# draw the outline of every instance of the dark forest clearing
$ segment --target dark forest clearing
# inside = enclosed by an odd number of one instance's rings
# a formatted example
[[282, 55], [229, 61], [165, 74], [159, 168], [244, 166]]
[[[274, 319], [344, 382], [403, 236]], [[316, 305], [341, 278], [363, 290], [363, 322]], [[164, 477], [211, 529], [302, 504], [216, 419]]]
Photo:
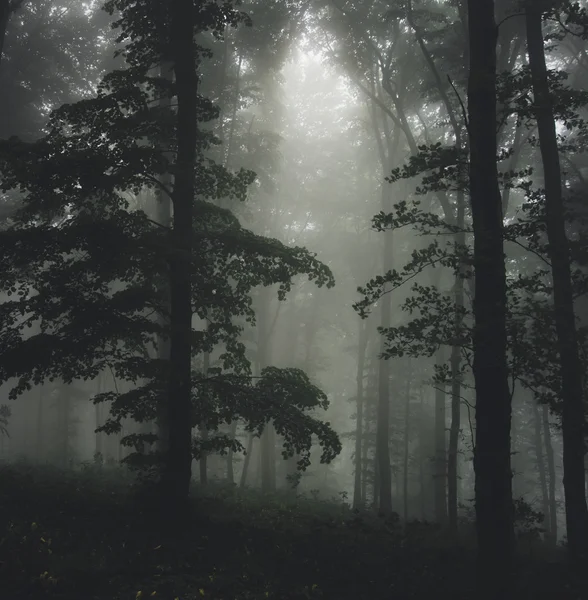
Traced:
[[[133, 485], [120, 469], [100, 469], [87, 465], [83, 471], [65, 472], [56, 469], [21, 465], [0, 468], [0, 575], [2, 599], [127, 600], [152, 597], [164, 599], [259, 600], [353, 599], [428, 598], [442, 593], [444, 597], [462, 600], [475, 598], [473, 545], [453, 546], [436, 526], [413, 521], [407, 529], [392, 521], [383, 521], [370, 512], [358, 513], [334, 499], [300, 498], [286, 492], [267, 497], [253, 491], [241, 492], [223, 484], [212, 484], [206, 489], [195, 487], [187, 514], [173, 521], [163, 514], [144, 484]], [[563, 550], [542, 558], [540, 543], [534, 549], [535, 556], [522, 556], [517, 562], [512, 598], [577, 600], [585, 597], [588, 587], [571, 576], [562, 560]]]

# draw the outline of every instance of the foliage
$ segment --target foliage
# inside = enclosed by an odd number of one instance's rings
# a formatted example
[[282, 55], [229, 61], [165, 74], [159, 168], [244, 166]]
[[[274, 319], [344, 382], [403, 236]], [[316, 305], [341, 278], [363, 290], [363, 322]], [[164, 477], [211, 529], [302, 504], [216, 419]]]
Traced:
[[[454, 208], [448, 202], [456, 193], [467, 192], [467, 155], [454, 146], [437, 142], [419, 146], [404, 166], [394, 168], [385, 180], [391, 184], [410, 179], [418, 179], [412, 196], [395, 204], [391, 213], [379, 212], [372, 220], [375, 231], [387, 231], [410, 227], [416, 235], [425, 239], [424, 247], [413, 251], [404, 266], [375, 277], [357, 291], [364, 297], [353, 306], [363, 319], [383, 295], [408, 286], [408, 296], [400, 305], [409, 318], [404, 324], [378, 331], [387, 339], [383, 357], [402, 356], [432, 356], [441, 345], [460, 346], [463, 359], [462, 372], [471, 367], [471, 357], [473, 316], [470, 305], [456, 307], [453, 290], [441, 291], [434, 285], [423, 284], [421, 274], [432, 268], [446, 267], [454, 276], [473, 284], [470, 214], [466, 209], [464, 226], [455, 223]], [[547, 404], [558, 414], [561, 410], [561, 389], [553, 313], [551, 279], [545, 231], [544, 190], [533, 184], [533, 167], [516, 168], [516, 162], [511, 160], [521, 149], [506, 143], [497, 154], [503, 193], [514, 189], [525, 197], [516, 215], [505, 223], [504, 235], [510, 258], [507, 264], [507, 284], [509, 364], [511, 379], [532, 391], [537, 401]], [[584, 113], [588, 98], [585, 92], [567, 84], [568, 72], [552, 68], [549, 73], [549, 83], [557, 117], [565, 126], [565, 133], [558, 136], [560, 151], [578, 156], [585, 152], [586, 124]], [[506, 141], [516, 139], [516, 131], [527, 132], [526, 140], [533, 149], [538, 145], [533, 129], [530, 71], [524, 66], [500, 76], [498, 98], [503, 113], [500, 117], [500, 126], [506, 128], [511, 116], [515, 116], [514, 133], [505, 133]], [[568, 192], [566, 218], [572, 237], [573, 285], [575, 298], [582, 298], [588, 288], [586, 273], [586, 219], [578, 193]], [[579, 327], [583, 361], [587, 357], [586, 327]], [[448, 383], [449, 373], [437, 372], [436, 379]], [[460, 233], [466, 241], [465, 245], [455, 242]], [[437, 200], [443, 214], [432, 203], [433, 198]]]
[[[75, 599], [89, 594], [98, 600], [122, 600], [153, 595], [161, 599], [232, 598], [239, 600], [307, 600], [311, 598], [339, 598], [343, 600], [386, 597], [392, 587], [402, 597], [427, 598], [441, 586], [457, 600], [465, 600], [474, 594], [474, 566], [471, 552], [439, 541], [439, 531], [423, 523], [413, 523], [405, 534], [400, 528], [390, 529], [372, 514], [353, 512], [342, 503], [278, 494], [268, 497], [255, 492], [244, 494], [234, 488], [214, 485], [196, 491], [189, 517], [172, 530], [160, 522], [140, 488], [129, 487], [115, 471], [89, 470], [75, 474], [47, 469], [0, 467], [0, 559], [3, 571], [3, 592], [10, 597]], [[554, 595], [565, 600], [584, 596], [586, 583], [574, 580], [559, 564], [536, 561], [519, 571], [520, 582], [513, 585], [521, 598], [548, 599]], [[527, 568], [535, 573], [530, 582], [525, 579]], [[564, 576], [571, 588], [560, 586]]]
[[527, 538], [527, 540], [538, 539], [540, 533], [544, 531], [542, 527], [544, 520], [544, 516], [541, 512], [535, 511], [531, 505], [522, 498], [514, 499], [514, 511], [515, 531], [519, 537]]
[[[111, 417], [102, 429], [108, 432], [120, 431], [122, 418], [131, 417], [138, 421], [152, 421], [167, 391], [168, 361], [152, 357], [148, 350], [167, 338], [169, 259], [173, 252], [169, 228], [150, 219], [142, 205], [160, 195], [169, 202], [170, 191], [163, 182], [174, 173], [176, 134], [173, 108], [162, 108], [161, 101], [174, 95], [173, 85], [163, 77], [155, 77], [150, 70], [168, 56], [166, 29], [169, 16], [167, 3], [140, 4], [123, 0], [106, 2], [106, 11], [121, 11], [116, 24], [128, 69], [112, 71], [101, 80], [96, 96], [53, 110], [44, 137], [33, 143], [14, 138], [0, 142], [1, 190], [22, 193], [22, 201], [9, 227], [0, 233], [1, 244], [11, 248], [0, 260], [0, 289], [8, 298], [0, 304], [0, 381], [17, 378], [9, 397], [15, 398], [43, 380], [91, 380], [107, 369], [117, 381], [131, 382], [131, 390], [99, 393], [94, 402], [111, 401]], [[197, 196], [194, 201], [192, 272], [192, 311], [207, 326], [193, 330], [194, 380], [194, 424], [228, 422], [237, 417], [246, 418], [249, 428], [259, 430], [269, 419], [275, 419], [285, 440], [285, 454], [301, 451], [300, 467], [307, 465], [312, 434], [317, 434], [324, 449], [323, 458], [330, 461], [341, 447], [332, 429], [303, 413], [311, 407], [327, 408], [324, 395], [295, 371], [268, 371], [254, 387], [250, 380], [250, 366], [239, 338], [244, 322], [255, 323], [251, 292], [257, 286], [277, 285], [280, 300], [290, 291], [293, 278], [302, 273], [319, 286], [335, 284], [330, 270], [305, 248], [288, 246], [245, 230], [231, 212], [216, 205], [219, 199], [244, 200], [256, 174], [246, 170], [231, 171], [207, 157], [206, 151], [218, 142], [211, 132], [201, 127], [198, 138]], [[205, 2], [199, 7], [197, 31], [221, 39], [225, 28], [250, 20], [230, 3]], [[201, 375], [196, 368], [197, 356], [219, 350], [221, 370]], [[234, 406], [221, 407], [228, 397], [210, 393], [216, 383], [235, 387], [235, 375], [240, 378]], [[201, 125], [213, 121], [219, 113], [209, 100], [199, 95], [198, 116]], [[129, 436], [123, 443], [137, 447], [156, 438], [145, 433]], [[208, 441], [219, 450], [233, 442], [223, 436]], [[199, 45], [199, 63], [210, 57], [210, 51]]]

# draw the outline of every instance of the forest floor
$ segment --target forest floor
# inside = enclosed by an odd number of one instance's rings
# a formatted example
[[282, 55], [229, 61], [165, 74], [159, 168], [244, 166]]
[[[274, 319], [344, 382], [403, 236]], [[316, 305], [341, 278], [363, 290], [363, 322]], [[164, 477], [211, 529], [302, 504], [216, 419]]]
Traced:
[[[372, 515], [355, 514], [341, 503], [277, 495], [267, 499], [254, 492], [241, 493], [232, 487], [217, 485], [195, 491], [188, 514], [173, 531], [143, 491], [130, 486], [127, 480], [106, 469], [66, 473], [47, 468], [0, 465], [0, 600], [134, 600], [154, 597], [163, 600], [370, 600], [443, 598], [475, 600], [473, 548], [450, 546], [435, 527], [416, 523], [407, 528], [385, 523]], [[518, 599], [575, 600], [588, 598], [588, 585], [571, 577], [562, 561], [528, 557], [520, 559], [512, 596]]]

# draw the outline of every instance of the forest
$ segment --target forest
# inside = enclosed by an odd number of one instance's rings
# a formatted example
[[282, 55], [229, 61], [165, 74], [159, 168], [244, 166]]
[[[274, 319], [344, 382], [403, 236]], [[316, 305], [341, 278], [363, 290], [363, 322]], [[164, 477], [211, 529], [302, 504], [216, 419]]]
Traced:
[[588, 2], [564, 0], [0, 0], [0, 600], [387, 600], [446, 596], [455, 600], [583, 599], [588, 588]]

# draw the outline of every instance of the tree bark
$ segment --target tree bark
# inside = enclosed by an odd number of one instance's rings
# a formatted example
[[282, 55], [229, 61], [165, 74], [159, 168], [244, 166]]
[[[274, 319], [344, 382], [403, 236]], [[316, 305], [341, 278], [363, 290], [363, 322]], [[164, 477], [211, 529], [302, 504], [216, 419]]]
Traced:
[[[445, 391], [440, 385], [435, 388], [435, 446], [434, 469], [434, 491], [435, 517], [438, 522], [442, 524], [447, 524], [447, 465], [446, 442], [446, 398]], [[436, 363], [440, 368], [444, 363], [443, 349], [439, 348], [436, 357]]]
[[249, 467], [251, 460], [252, 450], [253, 452], [254, 435], [249, 433], [249, 436], [244, 460], [243, 467], [241, 474], [239, 487], [242, 489], [245, 488], [248, 474]]
[[363, 423], [361, 457], [362, 480], [361, 481], [361, 504], [365, 507], [367, 503], [367, 497], [369, 466], [369, 441], [370, 425], [367, 416], [367, 412], [368, 402], [365, 402], [365, 413]]
[[[451, 421], [447, 462], [448, 490], [448, 520], [450, 533], [455, 539], [458, 531], [458, 464], [459, 438], [461, 427], [461, 353], [462, 345], [461, 338], [462, 320], [462, 310], [464, 306], [464, 290], [463, 265], [460, 265], [455, 281], [454, 288], [455, 308], [454, 333], [455, 339], [452, 344], [450, 361], [451, 375]], [[457, 226], [463, 229], [465, 224], [465, 199], [462, 191], [457, 192], [457, 217], [456, 222]], [[461, 231], [456, 234], [455, 244], [457, 253], [465, 244], [465, 234]]]
[[474, 237], [475, 294], [474, 305], [474, 370], [476, 397], [475, 491], [478, 546], [478, 581], [480, 596], [494, 599], [506, 596], [510, 585], [514, 535], [513, 524], [512, 480], [510, 458], [511, 399], [508, 383], [506, 320], [506, 277], [503, 244], [503, 221], [497, 169], [496, 56], [497, 31], [493, 0], [468, 0], [470, 52], [468, 87], [470, 170], [470, 192]]
[[191, 324], [192, 318], [191, 295], [191, 272], [193, 204], [195, 193], [195, 174], [197, 126], [198, 78], [196, 70], [194, 39], [194, 9], [192, 0], [173, 0], [171, 7], [172, 17], [171, 48], [175, 74], [177, 103], [176, 135], [177, 139], [177, 154], [174, 172], [175, 179], [172, 200], [173, 204], [172, 253], [170, 257], [170, 373], [168, 411], [169, 444], [162, 481], [164, 493], [178, 509], [184, 504], [189, 494], [192, 456], [191, 437], [192, 430], [191, 389]]
[[[232, 484], [234, 483], [234, 454], [232, 448], [228, 450], [226, 462], [227, 466], [227, 481]], [[237, 421], [235, 418], [230, 424], [230, 428], [229, 435], [231, 440], [235, 440], [237, 429]]]
[[421, 519], [426, 521], [426, 504], [425, 461], [425, 453], [424, 449], [425, 445], [424, 441], [425, 437], [424, 430], [424, 425], [426, 417], [424, 394], [424, 388], [421, 382], [419, 390], [419, 413], [420, 425], [419, 436], [420, 440], [419, 443], [420, 447], [419, 454], [419, 480], [420, 502]]
[[410, 398], [411, 388], [412, 366], [410, 358], [409, 357], [406, 377], [405, 394], [404, 436], [404, 448], [403, 483], [403, 496], [404, 518], [405, 524], [408, 520], [408, 492], [409, 468], [410, 432]]
[[[105, 459], [103, 446], [104, 436], [103, 432], [95, 431], [95, 453], [97, 457], [101, 456], [103, 461]], [[96, 430], [101, 426], [103, 421], [102, 410], [102, 403], [95, 403], [95, 428]], [[96, 381], [96, 394], [102, 393], [103, 378], [102, 374], [99, 374]]]
[[363, 427], [363, 408], [365, 357], [367, 345], [368, 332], [367, 323], [363, 320], [359, 320], [358, 350], [358, 357], [356, 379], [356, 416], [355, 451], [355, 464], [354, 485], [353, 508], [358, 509], [362, 504], [362, 449]]
[[[392, 513], [391, 467], [389, 449], [390, 419], [390, 361], [386, 359], [380, 359], [378, 377], [378, 395], [376, 437], [376, 453], [378, 469], [378, 511], [386, 516]], [[381, 327], [386, 330], [391, 324], [391, 295], [388, 291], [381, 300]], [[384, 269], [388, 270], [391, 264], [393, 248], [393, 237], [392, 232], [386, 232], [384, 243]], [[385, 352], [386, 346], [385, 339], [382, 335], [381, 344], [381, 352]], [[384, 212], [390, 212], [388, 203], [384, 200]], [[387, 190], [383, 190], [383, 196], [388, 197]]]
[[[271, 332], [268, 321], [270, 302], [270, 288], [264, 288], [260, 290], [258, 309], [256, 310], [257, 318], [258, 337], [257, 344], [257, 375], [260, 376], [263, 369], [269, 365]], [[273, 425], [271, 421], [266, 423], [260, 438], [260, 460], [261, 488], [264, 493], [270, 493], [276, 490], [275, 474], [275, 437], [273, 434]]]
[[[37, 411], [36, 440], [36, 459], [38, 464], [41, 463], [44, 447], [44, 413], [45, 391], [45, 385], [43, 382], [39, 387], [39, 391]], [[0, 438], [3, 437], [0, 432]]]
[[[168, 450], [169, 430], [167, 420], [166, 396], [162, 394], [157, 407], [157, 417], [158, 449], [161, 456], [165, 456]], [[158, 187], [156, 201], [156, 219], [159, 224], [167, 228], [172, 227], [172, 200], [164, 190]], [[166, 361], [169, 365], [170, 355], [170, 339], [163, 335], [157, 335], [156, 356], [161, 361]], [[165, 61], [160, 66], [160, 77], [171, 83], [173, 79], [173, 63]], [[165, 92], [160, 99], [159, 106], [162, 112], [172, 111], [172, 98]], [[160, 182], [166, 189], [171, 191], [173, 184], [173, 177], [169, 171], [161, 175]], [[169, 324], [163, 315], [158, 315], [158, 324], [165, 329], [169, 328]], [[164, 156], [172, 163], [173, 161], [173, 153], [167, 152]]]
[[544, 405], [542, 409], [543, 437], [544, 439], [549, 478], [549, 537], [548, 541], [550, 545], [555, 546], [557, 542], [557, 514], [555, 458], [551, 438], [551, 434], [549, 422], [549, 411], [548, 407]]
[[[199, 461], [199, 478], [200, 484], [205, 485], [208, 483], [208, 460], [207, 453], [201, 450]], [[201, 441], [206, 442], [209, 438], [209, 434], [206, 421], [201, 415], [198, 427]], [[207, 350], [203, 355], [203, 361], [202, 376], [205, 380], [207, 378], [210, 365], [210, 354]]]
[[562, 403], [563, 465], [568, 550], [571, 561], [578, 562], [588, 555], [588, 507], [586, 502], [584, 461], [585, 447], [584, 437], [585, 417], [582, 381], [583, 374], [579, 352], [574, 309], [569, 241], [566, 234], [561, 175], [555, 119], [548, 82], [543, 38], [541, 5], [527, 0], [526, 8], [527, 46], [533, 86], [534, 100], [533, 108], [537, 122], [544, 176], [546, 223], [548, 250], [552, 271], [554, 306], [560, 365]]
[[543, 449], [543, 442], [541, 433], [542, 429], [542, 424], [538, 406], [536, 401], [532, 399], [534, 432], [534, 442], [537, 465], [542, 502], [542, 510], [544, 517], [545, 539], [549, 538], [550, 515], [549, 513], [550, 509], [545, 460]]
[[60, 453], [61, 465], [63, 469], [67, 469], [69, 466], [70, 450], [70, 392], [67, 386], [62, 385], [59, 396], [60, 418], [61, 439], [60, 441], [61, 449]]

